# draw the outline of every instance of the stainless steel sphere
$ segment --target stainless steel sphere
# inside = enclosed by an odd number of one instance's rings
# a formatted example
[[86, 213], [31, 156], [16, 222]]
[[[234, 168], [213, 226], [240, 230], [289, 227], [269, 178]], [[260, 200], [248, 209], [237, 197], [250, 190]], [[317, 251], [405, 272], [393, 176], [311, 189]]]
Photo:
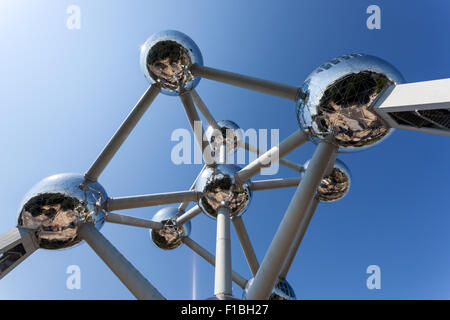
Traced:
[[218, 209], [225, 206], [230, 208], [230, 217], [242, 215], [248, 207], [251, 199], [251, 193], [248, 183], [241, 184], [237, 184], [235, 178], [235, 173], [241, 169], [239, 166], [231, 164], [220, 164], [218, 165], [208, 166], [200, 175], [195, 186], [196, 190], [202, 192], [203, 194], [198, 203], [204, 213], [213, 218], [217, 218]]
[[[290, 284], [284, 279], [280, 278], [278, 282], [274, 288], [269, 298], [269, 300], [295, 300], [297, 299], [294, 291]], [[251, 286], [255, 278], [251, 278], [247, 283], [244, 290], [243, 291], [242, 299], [245, 300], [250, 286]]]
[[40, 248], [49, 249], [61, 249], [71, 247], [83, 240], [78, 235], [78, 230], [83, 224], [90, 223], [94, 225], [97, 229], [101, 228], [104, 222], [105, 212], [100, 208], [108, 197], [106, 192], [102, 186], [97, 182], [91, 184], [83, 190], [79, 187], [84, 180], [83, 175], [77, 174], [58, 174], [46, 178], [38, 183], [27, 193], [22, 202], [18, 220], [18, 226], [36, 230]]
[[153, 242], [158, 247], [165, 250], [171, 250], [177, 248], [181, 246], [183, 237], [190, 235], [191, 229], [191, 222], [189, 221], [184, 224], [180, 226], [176, 224], [176, 220], [178, 216], [179, 212], [178, 207], [167, 207], [160, 210], [153, 216], [152, 220], [157, 222], [161, 222], [164, 226], [161, 230], [150, 230], [150, 234]]
[[231, 152], [236, 150], [238, 146], [238, 141], [244, 141], [244, 136], [243, 131], [235, 122], [228, 120], [222, 120], [217, 122], [220, 129], [221, 130], [215, 129], [211, 126], [208, 127], [205, 134], [213, 149], [217, 154], [219, 147], [225, 143], [227, 152]]
[[[349, 169], [343, 162], [338, 159], [336, 159], [333, 170], [331, 174], [326, 176], [322, 179], [320, 184], [317, 190], [317, 194], [320, 200], [324, 202], [331, 202], [336, 201], [344, 197], [348, 192], [350, 188], [351, 182], [351, 174]], [[304, 164], [305, 169], [308, 167], [309, 161]]]
[[297, 110], [298, 119], [301, 127], [315, 143], [332, 136], [340, 151], [347, 151], [356, 150], [374, 145], [385, 139], [391, 129], [370, 109], [384, 88], [403, 82], [403, 78], [399, 71], [387, 62], [374, 56], [359, 54], [349, 54], [332, 60], [320, 66], [310, 74], [302, 85], [302, 89], [305, 96], [298, 101]]
[[153, 34], [141, 47], [140, 63], [143, 71], [150, 83], [157, 83], [161, 84], [162, 92], [169, 95], [178, 95], [184, 90], [189, 90], [195, 87], [201, 78], [193, 76], [189, 69], [192, 64], [203, 65], [203, 59], [200, 50], [193, 40], [183, 33], [172, 30], [167, 30]]

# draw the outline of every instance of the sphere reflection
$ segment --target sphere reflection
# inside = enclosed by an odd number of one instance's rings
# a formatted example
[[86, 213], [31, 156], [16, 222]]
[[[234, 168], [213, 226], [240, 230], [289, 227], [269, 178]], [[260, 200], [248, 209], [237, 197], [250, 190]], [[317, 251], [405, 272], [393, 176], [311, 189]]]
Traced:
[[205, 133], [207, 139], [210, 143], [212, 149], [218, 152], [220, 146], [225, 143], [227, 152], [231, 152], [236, 150], [238, 146], [238, 141], [244, 141], [244, 135], [242, 130], [235, 122], [228, 120], [222, 120], [217, 122], [220, 130], [215, 129], [211, 126], [209, 126]]
[[199, 49], [192, 39], [183, 33], [172, 30], [168, 30], [153, 34], [144, 44], [141, 48], [141, 52], [140, 63], [146, 77], [152, 83], [157, 83], [161, 84], [162, 92], [169, 95], [179, 95], [181, 91], [194, 88], [198, 83], [201, 78], [193, 76], [189, 69], [192, 64], [203, 65], [203, 60]]
[[[317, 194], [320, 201], [327, 202], [331, 202], [336, 201], [344, 197], [348, 192], [350, 188], [351, 180], [351, 176], [350, 171], [344, 163], [338, 159], [336, 159], [333, 169], [330, 175], [325, 176], [322, 180], [317, 190]], [[309, 161], [304, 164], [305, 169], [308, 167]]]
[[[269, 300], [296, 300], [296, 296], [294, 291], [290, 284], [284, 279], [280, 278], [276, 285], [273, 289], [271, 294], [269, 298]], [[243, 292], [243, 299], [245, 300], [249, 289], [252, 284], [255, 278], [251, 278], [247, 283]]]
[[37, 236], [40, 248], [49, 249], [61, 249], [70, 247], [82, 241], [78, 234], [80, 226], [86, 223], [93, 223], [98, 230], [103, 225], [105, 213], [101, 207], [108, 198], [106, 192], [98, 182], [93, 183], [86, 187], [84, 191], [79, 188], [84, 179], [83, 175], [75, 174], [59, 174], [47, 178], [35, 185], [27, 194], [24, 198], [19, 215], [18, 222], [18, 226], [37, 230]]
[[371, 111], [371, 107], [385, 88], [403, 82], [402, 75], [391, 65], [385, 61], [376, 57], [362, 54], [350, 54], [332, 60], [320, 66], [309, 75], [303, 84], [302, 89], [306, 96], [298, 101], [297, 110], [298, 119], [301, 127], [315, 143], [332, 136], [340, 151], [347, 151], [365, 148], [376, 144], [384, 139], [391, 130], [376, 114]]
[[164, 226], [161, 230], [150, 230], [150, 234], [153, 242], [158, 247], [165, 250], [171, 250], [179, 247], [183, 243], [182, 240], [185, 236], [189, 236], [191, 229], [191, 222], [189, 221], [182, 225], [181, 226], [176, 224], [176, 220], [179, 214], [179, 211], [177, 207], [168, 207], [160, 210], [153, 216], [152, 220], [157, 222], [161, 222]]
[[202, 192], [203, 194], [198, 203], [204, 213], [213, 218], [217, 218], [218, 209], [224, 206], [230, 209], [230, 215], [231, 217], [243, 214], [248, 207], [251, 199], [251, 192], [248, 183], [241, 184], [237, 184], [235, 178], [235, 173], [241, 169], [239, 166], [231, 164], [221, 164], [217, 165], [209, 166], [205, 168], [196, 183], [196, 190]]

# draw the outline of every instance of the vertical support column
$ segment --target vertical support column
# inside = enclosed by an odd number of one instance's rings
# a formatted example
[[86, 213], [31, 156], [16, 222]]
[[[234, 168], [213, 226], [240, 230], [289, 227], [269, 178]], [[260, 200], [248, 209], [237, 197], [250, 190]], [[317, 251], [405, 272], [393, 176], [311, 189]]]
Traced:
[[216, 252], [215, 273], [215, 285], [214, 292], [215, 296], [232, 296], [232, 274], [231, 251], [230, 226], [230, 213], [229, 209], [225, 207], [218, 208], [217, 223]]

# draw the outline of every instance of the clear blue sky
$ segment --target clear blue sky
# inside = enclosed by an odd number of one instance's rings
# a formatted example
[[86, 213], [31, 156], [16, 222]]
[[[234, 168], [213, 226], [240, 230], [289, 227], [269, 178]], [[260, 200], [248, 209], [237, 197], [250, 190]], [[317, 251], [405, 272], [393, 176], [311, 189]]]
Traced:
[[[398, 68], [408, 82], [450, 77], [450, 4], [446, 1], [379, 1], [375, 0], [283, 1], [172, 1], [166, 6], [163, 1], [1, 0], [0, 5], [0, 161], [1, 233], [16, 225], [18, 206], [22, 197], [33, 184], [49, 175], [65, 172], [84, 173], [149, 84], [139, 68], [139, 47], [152, 33], [167, 29], [176, 29], [190, 35], [200, 48], [206, 65], [299, 86], [312, 70], [329, 59], [347, 53], [363, 52], [384, 58]], [[299, 299], [450, 299], [450, 235], [449, 168], [450, 148], [449, 138], [398, 130], [382, 144], [367, 151], [339, 156], [353, 172], [352, 189], [341, 202], [319, 205], [288, 277]], [[170, 160], [170, 152], [175, 143], [170, 141], [170, 135], [176, 128], [190, 128], [178, 98], [160, 95], [99, 179], [111, 197], [188, 189], [202, 165], [174, 165]], [[133, 297], [85, 243], [72, 249], [61, 251], [38, 251], [0, 282], [0, 299], [125, 299]], [[101, 230], [168, 299], [192, 299], [193, 262], [197, 268], [197, 298], [202, 299], [213, 295], [213, 268], [184, 247], [171, 251], [162, 251], [153, 245], [146, 230], [108, 224]], [[281, 140], [298, 128], [294, 103], [202, 79], [197, 89], [217, 119], [232, 119], [243, 128], [279, 128]], [[262, 259], [295, 190], [284, 190], [254, 192], [253, 201], [244, 218], [258, 257]], [[194, 220], [192, 238], [214, 253], [215, 222], [203, 215]], [[66, 290], [66, 267], [73, 264], [80, 265], [82, 273], [82, 290]], [[373, 3], [381, 7], [382, 30], [367, 30], [365, 9]], [[233, 268], [246, 277], [251, 276], [233, 230]], [[381, 290], [367, 290], [366, 285], [366, 267], [373, 264], [381, 267]], [[81, 30], [66, 29], [67, 7], [73, 4], [81, 7]], [[290, 155], [288, 159], [302, 163], [311, 157], [315, 145], [309, 143]], [[150, 218], [159, 208], [147, 208], [126, 212], [134, 216]], [[277, 177], [294, 176], [293, 172], [281, 168]], [[241, 289], [235, 286], [234, 294], [241, 297]]]

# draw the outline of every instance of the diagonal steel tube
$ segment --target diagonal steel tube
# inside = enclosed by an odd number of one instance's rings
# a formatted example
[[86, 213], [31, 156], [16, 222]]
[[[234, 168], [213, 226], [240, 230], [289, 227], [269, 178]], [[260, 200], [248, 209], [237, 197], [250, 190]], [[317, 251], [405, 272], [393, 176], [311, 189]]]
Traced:
[[[298, 164], [286, 159], [280, 157], [279, 161], [280, 165], [283, 165], [295, 171], [300, 172], [304, 172], [304, 168], [302, 165]], [[252, 146], [246, 142], [244, 141], [239, 141], [238, 143], [239, 147], [240, 147], [250, 152], [260, 155], [263, 153], [258, 147]], [[266, 152], [266, 150], [263, 151]]]
[[79, 233], [80, 237], [86, 241], [89, 245], [136, 298], [140, 300], [165, 300], [161, 293], [121, 254], [92, 224], [85, 224], [80, 228]]
[[295, 171], [300, 172], [304, 172], [304, 168], [303, 166], [286, 159], [282, 158], [280, 160], [280, 164], [285, 166]]
[[280, 278], [286, 279], [287, 275], [297, 253], [301, 243], [316, 209], [319, 203], [319, 200], [316, 196], [311, 203], [305, 215], [305, 219], [302, 222], [295, 237], [288, 254], [284, 264], [281, 270]]
[[336, 148], [334, 145], [324, 141], [319, 143], [307, 169], [290, 203], [268, 250], [258, 271], [253, 282], [248, 291], [247, 298], [251, 300], [269, 299], [268, 298], [279, 277], [282, 268], [285, 261], [288, 256], [292, 241], [295, 237], [300, 226], [307, 218], [306, 213], [315, 194], [318, 186], [328, 166], [330, 160]]
[[131, 226], [151, 229], [155, 230], [159, 230], [163, 228], [163, 224], [159, 222], [127, 216], [110, 212], [106, 214], [105, 221], [107, 222]]
[[330, 158], [327, 169], [324, 175], [325, 176], [326, 176], [332, 173], [333, 169], [334, 169], [334, 165], [337, 158], [337, 152], [334, 152]]
[[[320, 201], [316, 194], [316, 196], [312, 201], [305, 215], [305, 219], [302, 222], [292, 244], [287, 257], [281, 271], [280, 276], [281, 278], [286, 279], [287, 275], [299, 248], [307, 229]], [[335, 151], [331, 156], [324, 176], [331, 175], [337, 155]]]
[[177, 225], [181, 225], [189, 221], [195, 217], [199, 214], [202, 213], [202, 209], [197, 205], [196, 205], [178, 217], [176, 220]]
[[108, 198], [104, 205], [104, 207], [108, 212], [120, 210], [161, 205], [184, 202], [185, 201], [198, 201], [200, 194], [199, 192], [191, 190], [186, 191], [182, 191], [165, 193], [156, 194], [142, 195], [127, 197], [112, 198]]
[[210, 112], [206, 105], [198, 94], [196, 90], [192, 88], [191, 93], [191, 95], [194, 102], [197, 107], [206, 119], [208, 121], [209, 125], [213, 127], [214, 129], [221, 130], [212, 114]]
[[242, 218], [241, 216], [233, 217], [232, 221], [238, 237], [249, 267], [254, 277], [259, 269], [259, 263], [257, 258], [253, 247], [250, 240]]
[[250, 186], [249, 186], [252, 191], [268, 190], [280, 188], [297, 187], [300, 182], [301, 178], [287, 178], [283, 179], [259, 180], [250, 182]]
[[143, 115], [152, 103], [160, 91], [160, 85], [152, 84], [140, 99], [134, 108], [111, 139], [85, 174], [85, 184], [95, 182], [116, 153], [134, 128]]
[[308, 141], [308, 137], [302, 131], [298, 130], [292, 134], [278, 145], [272, 148], [246, 166], [236, 173], [235, 177], [238, 183], [243, 183], [254, 176], [258, 174], [263, 168], [268, 166], [272, 163], [274, 163], [287, 154], [291, 152], [302, 145]]
[[198, 65], [199, 64], [193, 64], [190, 69], [193, 75], [212, 80], [255, 91], [279, 97], [295, 101], [301, 96], [301, 88], [260, 79], [239, 74]]
[[[196, 242], [190, 238], [189, 237], [185, 237], [182, 242], [213, 266], [215, 266], [215, 258], [213, 254], [212, 254], [201, 246]], [[247, 283], [247, 280], [236, 272], [232, 270], [232, 278], [233, 282], [234, 282], [244, 290]]]
[[188, 90], [180, 95], [180, 98], [184, 107], [187, 116], [195, 137], [198, 145], [202, 153], [203, 158], [206, 164], [212, 164], [214, 160], [211, 154], [211, 149], [208, 142], [203, 139], [204, 135], [204, 130], [202, 126], [197, 111], [196, 111], [192, 97]]

